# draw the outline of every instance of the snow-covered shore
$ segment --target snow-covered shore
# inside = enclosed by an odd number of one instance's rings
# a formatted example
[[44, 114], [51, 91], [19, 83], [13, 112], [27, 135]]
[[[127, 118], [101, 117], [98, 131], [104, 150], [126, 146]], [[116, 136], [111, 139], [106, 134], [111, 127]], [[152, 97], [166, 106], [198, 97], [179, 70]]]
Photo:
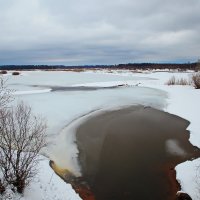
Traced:
[[[114, 73], [108, 73], [105, 71], [91, 72], [93, 71], [78, 73], [78, 83], [76, 79], [66, 82], [65, 78], [66, 72], [59, 72], [62, 82], [54, 80], [56, 72], [24, 72], [21, 78], [11, 77], [12, 88], [16, 89], [20, 88], [21, 92], [17, 90], [16, 95], [19, 99], [23, 99], [32, 105], [33, 110], [44, 113], [52, 126], [50, 130], [53, 138], [54, 131], [63, 128], [63, 123], [68, 123], [75, 118], [94, 109], [115, 106], [122, 106], [135, 103], [153, 106], [159, 105], [159, 107], [167, 112], [177, 115], [190, 121], [190, 125], [187, 129], [191, 132], [190, 141], [193, 145], [200, 147], [200, 127], [198, 117], [200, 110], [199, 101], [200, 103], [200, 90], [196, 90], [191, 86], [169, 86], [165, 85], [166, 81], [172, 76], [188, 78], [193, 72], [178, 72], [172, 73], [167, 71], [163, 72], [152, 72], [134, 73], [127, 71], [114, 71]], [[47, 200], [61, 199], [77, 200], [81, 198], [74, 192], [69, 184], [67, 184], [56, 175], [49, 166], [48, 159], [44, 158], [39, 165], [39, 173], [30, 186], [26, 189], [23, 197], [19, 197], [14, 196], [13, 199], [36, 200], [49, 199]], [[51, 90], [38, 88], [38, 93], [35, 87], [33, 94], [30, 85], [33, 84], [38, 76], [40, 84], [52, 85], [56, 81], [57, 85], [61, 84], [75, 86], [111, 86], [124, 84], [127, 88], [121, 90], [116, 92], [103, 92], [97, 91], [94, 96], [87, 92], [87, 99], [82, 92], [71, 95], [60, 93], [50, 97]], [[177, 166], [176, 168], [178, 181], [181, 183], [182, 190], [188, 193], [195, 200], [199, 199], [198, 192], [197, 167], [200, 166], [200, 159], [192, 161], [188, 161]], [[64, 99], [56, 105], [57, 109], [53, 110], [54, 104], [58, 97]], [[57, 121], [62, 122], [61, 124], [54, 124], [55, 116], [52, 118], [52, 113], [56, 115]], [[67, 146], [54, 151], [58, 153], [55, 157]], [[46, 107], [40, 102], [47, 101], [49, 105]], [[134, 88], [135, 94], [132, 94], [133, 90], [128, 86], [139, 86]], [[65, 139], [63, 133], [59, 139]], [[66, 104], [71, 108], [63, 108]], [[21, 86], [13, 85], [20, 82]], [[76, 110], [71, 106], [76, 105]], [[62, 114], [57, 111], [63, 110]], [[77, 78], [72, 72], [71, 75]], [[87, 101], [92, 98], [89, 104]], [[51, 113], [48, 109], [53, 109]], [[70, 117], [66, 117], [66, 112]], [[68, 163], [59, 163], [65, 165]], [[48, 118], [51, 114], [50, 120]], [[33, 79], [29, 78], [33, 76]], [[82, 76], [82, 82], [80, 80]]]

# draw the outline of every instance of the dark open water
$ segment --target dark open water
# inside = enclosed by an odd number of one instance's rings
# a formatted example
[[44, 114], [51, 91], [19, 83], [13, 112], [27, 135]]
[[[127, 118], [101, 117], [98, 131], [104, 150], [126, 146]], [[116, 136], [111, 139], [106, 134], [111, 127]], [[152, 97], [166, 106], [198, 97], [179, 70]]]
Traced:
[[175, 199], [175, 191], [179, 189], [173, 176], [173, 168], [178, 164], [187, 160], [200, 156], [199, 150], [191, 145], [189, 141], [189, 132], [185, 130], [189, 126], [189, 122], [179, 117], [151, 108], [146, 108], [142, 106], [135, 106], [125, 109], [103, 113], [90, 119], [80, 126], [77, 131], [77, 144], [80, 152], [79, 156], [80, 164], [82, 168], [83, 178], [88, 184], [93, 192], [97, 200], [160, 200]]

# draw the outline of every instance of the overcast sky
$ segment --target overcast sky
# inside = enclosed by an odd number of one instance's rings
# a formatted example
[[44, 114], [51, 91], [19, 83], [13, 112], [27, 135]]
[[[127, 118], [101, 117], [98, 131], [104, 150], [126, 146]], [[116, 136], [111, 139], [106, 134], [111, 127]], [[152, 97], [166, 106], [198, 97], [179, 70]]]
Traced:
[[200, 0], [0, 0], [0, 64], [63, 64], [67, 65], [102, 64], [113, 64], [133, 62], [181, 62], [196, 61], [200, 56]]

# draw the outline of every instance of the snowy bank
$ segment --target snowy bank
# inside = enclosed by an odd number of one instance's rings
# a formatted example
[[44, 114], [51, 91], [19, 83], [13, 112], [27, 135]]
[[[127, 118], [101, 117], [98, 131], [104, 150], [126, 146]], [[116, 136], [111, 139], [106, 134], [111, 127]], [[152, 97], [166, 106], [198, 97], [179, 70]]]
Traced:
[[0, 194], [0, 199], [3, 200], [80, 200], [81, 198], [75, 193], [70, 184], [66, 184], [60, 177], [56, 175], [49, 165], [49, 159], [45, 158], [46, 157], [41, 156], [41, 160], [38, 166], [38, 173], [28, 187], [26, 187], [23, 195], [20, 195], [16, 193], [13, 193], [11, 189], [9, 187], [2, 198]]
[[[49, 149], [49, 155], [51, 160], [60, 159], [61, 165], [63, 160], [70, 160], [77, 153], [76, 149], [67, 150], [66, 146], [67, 132], [72, 130], [64, 128], [73, 120], [86, 113], [88, 113], [96, 109], [116, 107], [134, 104], [140, 104], [159, 108], [189, 120], [191, 124], [188, 128], [191, 134], [189, 139], [193, 145], [200, 147], [200, 139], [198, 117], [200, 110], [200, 106], [198, 106], [200, 99], [200, 90], [196, 90], [190, 86], [169, 86], [165, 85], [166, 81], [172, 76], [186, 78], [192, 74], [192, 72], [157, 72], [133, 73], [129, 71], [117, 71], [113, 73], [107, 73], [106, 71], [77, 73], [73, 72], [46, 72], [40, 71], [36, 72], [26, 72], [24, 75], [15, 77], [10, 76], [9, 81], [11, 88], [16, 90], [16, 100], [23, 100], [32, 106], [34, 112], [42, 115], [47, 118], [49, 125], [49, 135], [55, 148]], [[24, 200], [61, 199], [69, 199], [73, 200], [80, 199], [78, 195], [75, 194], [70, 185], [68, 185], [55, 174], [49, 166], [47, 158], [39, 163], [39, 173], [35, 180], [25, 191]], [[197, 171], [197, 166], [200, 166], [200, 159], [185, 162], [176, 167], [177, 173], [177, 178], [181, 184], [183, 190], [192, 196], [194, 200], [200, 199], [196, 196], [198, 192], [197, 187], [198, 180], [196, 175]], [[116, 90], [110, 90], [87, 92], [51, 92], [42, 88], [35, 88], [30, 86], [37, 84], [45, 86], [51, 85], [60, 86], [111, 86], [120, 84], [129, 85], [136, 85], [140, 87], [127, 87]], [[71, 139], [68, 144], [72, 145], [74, 139], [69, 133], [68, 135]]]

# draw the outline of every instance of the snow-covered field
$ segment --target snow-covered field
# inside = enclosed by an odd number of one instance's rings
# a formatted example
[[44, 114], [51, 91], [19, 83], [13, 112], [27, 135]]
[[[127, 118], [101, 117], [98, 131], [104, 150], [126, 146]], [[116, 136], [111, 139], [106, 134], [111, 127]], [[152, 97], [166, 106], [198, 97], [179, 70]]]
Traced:
[[[194, 72], [151, 72], [135, 73], [128, 71], [114, 71], [111, 73], [105, 70], [100, 71], [88, 71], [79, 73], [75, 72], [46, 72], [42, 71], [26, 72], [22, 72], [20, 76], [15, 76], [7, 75], [9, 88], [14, 88], [15, 102], [23, 100], [32, 106], [34, 112], [47, 118], [48, 122], [49, 146], [44, 151], [45, 155], [52, 160], [54, 160], [59, 167], [70, 170], [75, 175], [80, 176], [80, 169], [77, 160], [77, 155], [78, 151], [74, 142], [75, 140], [74, 133], [76, 126], [85, 115], [92, 112], [97, 112], [107, 109], [116, 109], [123, 106], [138, 104], [154, 107], [182, 117], [192, 122], [188, 128], [191, 134], [189, 139], [193, 145], [200, 147], [200, 128], [198, 116], [200, 112], [200, 90], [196, 90], [191, 86], [169, 86], [165, 85], [166, 81], [172, 76], [188, 78]], [[22, 199], [29, 200], [51, 199], [70, 200], [80, 199], [78, 195], [72, 190], [71, 186], [63, 182], [52, 170], [49, 166], [47, 158], [43, 158], [39, 166], [39, 173], [32, 184], [26, 190]], [[177, 177], [181, 184], [182, 190], [190, 194], [194, 200], [198, 199], [198, 192], [197, 167], [200, 166], [200, 159], [186, 162], [176, 167]], [[97, 87], [105, 87], [104, 89], [88, 90], [72, 90], [80, 86]], [[72, 91], [63, 89], [59, 90], [51, 90], [55, 87], [71, 87]], [[123, 85], [117, 88], [105, 88], [112, 86]]]

